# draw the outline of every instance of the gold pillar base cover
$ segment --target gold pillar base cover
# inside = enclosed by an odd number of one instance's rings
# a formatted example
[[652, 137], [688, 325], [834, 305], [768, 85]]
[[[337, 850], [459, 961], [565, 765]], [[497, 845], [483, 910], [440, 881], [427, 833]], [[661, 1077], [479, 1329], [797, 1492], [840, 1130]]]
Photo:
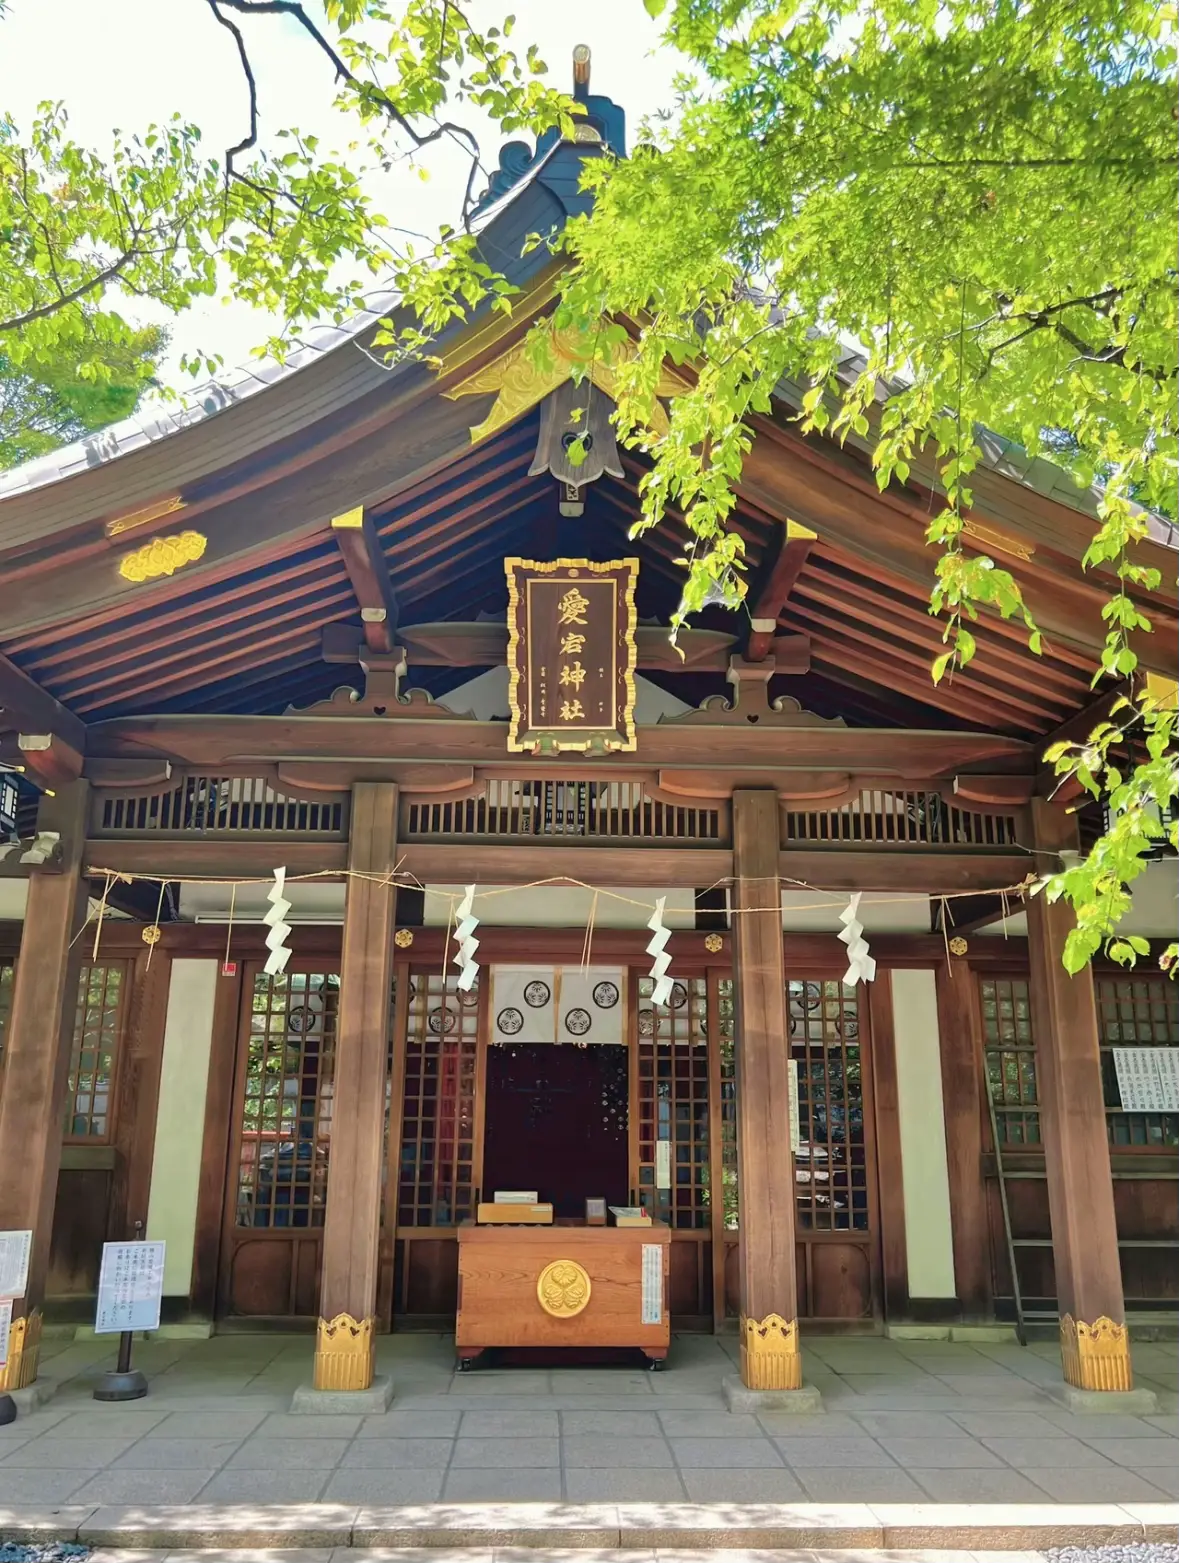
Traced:
[[341, 1313], [330, 1320], [320, 1318], [318, 1322], [313, 1384], [320, 1390], [348, 1391], [369, 1389], [374, 1378], [374, 1317], [358, 1320], [346, 1313]]
[[1127, 1326], [1104, 1316], [1089, 1324], [1066, 1314], [1061, 1318], [1060, 1330], [1064, 1378], [1073, 1387], [1101, 1391], [1127, 1391], [1133, 1388], [1132, 1370]]
[[760, 1321], [742, 1316], [740, 1323], [740, 1365], [742, 1382], [750, 1390], [793, 1390], [802, 1388], [803, 1379], [797, 1320], [786, 1320], [775, 1313]]
[[0, 1392], [28, 1388], [37, 1378], [42, 1327], [42, 1317], [39, 1310], [34, 1310], [29, 1315], [12, 1321], [9, 1334], [7, 1364], [0, 1368]]

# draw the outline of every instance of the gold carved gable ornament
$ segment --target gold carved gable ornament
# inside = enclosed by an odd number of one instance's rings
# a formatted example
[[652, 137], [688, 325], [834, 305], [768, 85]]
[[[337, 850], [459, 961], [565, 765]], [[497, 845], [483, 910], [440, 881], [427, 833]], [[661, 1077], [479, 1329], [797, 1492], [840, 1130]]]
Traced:
[[[470, 430], [472, 443], [478, 443], [523, 415], [578, 372], [613, 400], [618, 400], [618, 372], [635, 358], [638, 349], [630, 341], [599, 345], [593, 336], [571, 327], [561, 328], [550, 325], [547, 357], [536, 353], [527, 338], [516, 342], [497, 357], [441, 394], [454, 401], [464, 396], [495, 393], [496, 398], [487, 416]], [[689, 388], [686, 381], [665, 368], [655, 388], [657, 397], [670, 397]], [[652, 405], [651, 428], [664, 435], [669, 427], [666, 411], [657, 399]]]
[[632, 751], [638, 746], [634, 719], [636, 646], [635, 588], [639, 561], [633, 558], [600, 563], [574, 558], [545, 563], [511, 556], [504, 561], [508, 588], [509, 750], [534, 753]]

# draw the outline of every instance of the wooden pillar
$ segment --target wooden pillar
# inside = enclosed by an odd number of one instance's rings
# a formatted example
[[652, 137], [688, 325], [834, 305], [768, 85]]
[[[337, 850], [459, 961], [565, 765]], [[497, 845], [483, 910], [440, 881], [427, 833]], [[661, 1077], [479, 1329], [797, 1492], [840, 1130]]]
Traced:
[[794, 1176], [789, 1133], [789, 1041], [779, 884], [779, 808], [775, 790], [734, 791], [732, 805], [735, 890], [733, 929], [735, 996], [735, 1073], [737, 1102], [741, 1379], [751, 1389], [799, 1389], [803, 1381], [798, 1338]]
[[[1070, 905], [1038, 895], [1031, 899], [1028, 914], [1030, 981], [1042, 1136], [1044, 1144], [1064, 1376], [1069, 1385], [1088, 1390], [1118, 1391], [1132, 1389], [1132, 1371], [1125, 1316], [1100, 1059], [1094, 984], [1090, 968], [1070, 977], [1060, 960], [1073, 921]], [[1058, 853], [1077, 849], [1076, 821], [1046, 800], [1033, 800], [1032, 817], [1039, 871], [1050, 872], [1059, 867]]]
[[37, 1377], [43, 1300], [61, 1155], [69, 1059], [76, 1020], [78, 983], [84, 940], [76, 938], [86, 915], [87, 887], [81, 871], [88, 810], [88, 784], [77, 780], [42, 800], [38, 814], [37, 831], [57, 831], [62, 838], [62, 872], [31, 875], [4, 1052], [3, 1083], [0, 1092], [0, 1230], [31, 1230], [33, 1234], [27, 1293], [15, 1303], [7, 1366], [0, 1369], [0, 1390], [27, 1388]]
[[389, 1048], [396, 896], [394, 884], [377, 876], [390, 876], [396, 862], [397, 786], [388, 782], [358, 782], [353, 786], [348, 865], [355, 876], [347, 879], [333, 1094], [332, 1123], [314, 1383], [317, 1389], [361, 1390], [372, 1384], [379, 1266], [379, 1240]]
[[983, 1171], [984, 1053], [976, 977], [965, 959], [949, 954], [936, 973], [937, 1002], [955, 1286], [962, 1318], [971, 1322], [989, 1319], [993, 1313], [987, 1203]]

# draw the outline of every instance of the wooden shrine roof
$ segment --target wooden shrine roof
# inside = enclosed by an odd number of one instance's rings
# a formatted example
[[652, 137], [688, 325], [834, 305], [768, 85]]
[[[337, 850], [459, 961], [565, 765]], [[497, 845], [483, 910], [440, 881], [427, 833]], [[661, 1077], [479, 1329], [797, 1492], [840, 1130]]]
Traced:
[[[443, 378], [419, 363], [386, 369], [360, 348], [385, 300], [351, 330], [326, 333], [289, 366], [256, 365], [250, 383], [211, 388], [186, 415], [119, 429], [0, 482], [0, 733], [163, 713], [266, 714], [311, 704], [351, 677], [321, 655], [324, 626], [360, 623], [357, 597], [329, 522], [344, 511], [364, 505], [378, 535], [403, 624], [503, 619], [505, 554], [640, 556], [639, 620], [666, 624], [680, 596], [684, 529], [674, 522], [629, 544], [643, 461], [624, 453], [622, 479], [605, 476], [584, 489], [584, 516], [560, 518], [552, 476], [529, 476], [540, 421], [534, 405], [481, 444], [469, 433], [490, 411], [492, 395], [446, 396], [465, 374], [499, 354], [552, 299], [543, 250], [518, 260], [524, 234], [556, 227], [585, 203], [576, 188], [581, 159], [597, 150], [583, 143], [556, 146], [487, 217], [480, 242], [526, 292], [515, 320], [491, 333], [480, 323], [443, 334]], [[928, 669], [941, 648], [939, 624], [926, 612], [935, 556], [922, 537], [937, 483], [917, 462], [909, 484], [878, 493], [866, 451], [800, 435], [790, 421], [792, 388], [783, 385], [774, 418], [757, 418], [735, 520], [746, 540], [752, 606], [772, 584], [789, 519], [818, 535], [774, 612], [780, 633], [810, 637], [810, 671], [777, 678], [772, 691], [857, 726], [973, 729], [1030, 738], [1047, 734], [1088, 704], [1109, 582], [1080, 569], [1092, 528], [1091, 501], [997, 443], [977, 477], [969, 543], [1014, 570], [1044, 631], [1045, 655], [1031, 656], [1022, 627], [989, 616], [977, 626], [977, 660], [935, 689]], [[192, 529], [205, 540], [202, 556], [157, 579], [126, 580], [118, 564], [129, 552]], [[1144, 662], [1169, 672], [1179, 619], [1170, 590], [1146, 598], [1157, 631], [1142, 647]], [[692, 703], [727, 687], [719, 670], [647, 674]], [[413, 668], [406, 682], [439, 692], [474, 676], [479, 668]], [[1173, 578], [1172, 528], [1158, 522], [1140, 554]], [[699, 622], [749, 647], [750, 618], [712, 609]]]

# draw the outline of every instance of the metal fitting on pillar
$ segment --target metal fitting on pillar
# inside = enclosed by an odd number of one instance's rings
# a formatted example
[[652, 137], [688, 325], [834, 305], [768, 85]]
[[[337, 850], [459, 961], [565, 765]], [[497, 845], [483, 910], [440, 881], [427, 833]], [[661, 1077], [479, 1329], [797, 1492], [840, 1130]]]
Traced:
[[741, 1379], [746, 1388], [758, 1390], [796, 1390], [802, 1387], [803, 1379], [797, 1319], [788, 1321], [775, 1313], [760, 1321], [743, 1317], [740, 1321]]
[[355, 1391], [368, 1389], [373, 1382], [375, 1365], [374, 1340], [375, 1318], [358, 1320], [346, 1313], [340, 1313], [330, 1320], [319, 1318], [314, 1367], [314, 1386], [316, 1390]]
[[1060, 1322], [1062, 1362], [1065, 1381], [1077, 1388], [1098, 1391], [1128, 1391], [1134, 1388], [1127, 1325], [1103, 1316], [1090, 1325], [1065, 1313]]

